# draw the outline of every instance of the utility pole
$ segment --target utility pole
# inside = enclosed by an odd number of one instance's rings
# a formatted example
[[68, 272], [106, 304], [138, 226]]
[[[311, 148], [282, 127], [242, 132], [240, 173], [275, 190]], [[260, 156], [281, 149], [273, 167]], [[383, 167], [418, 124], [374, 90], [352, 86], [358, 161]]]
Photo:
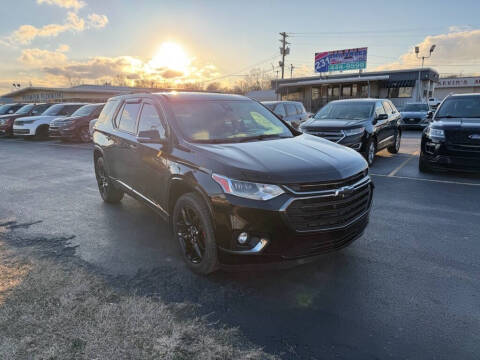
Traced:
[[286, 39], [288, 36], [286, 32], [282, 32], [278, 34], [280, 34], [282, 38], [278, 41], [280, 41], [282, 45], [280, 48], [280, 53], [282, 56], [282, 61], [279, 62], [279, 65], [282, 69], [282, 79], [284, 79], [285, 61], [285, 56], [289, 54], [291, 49], [286, 46], [289, 44], [286, 40]]
[[292, 63], [290, 66], [291, 78], [293, 78], [293, 71], [295, 67]]

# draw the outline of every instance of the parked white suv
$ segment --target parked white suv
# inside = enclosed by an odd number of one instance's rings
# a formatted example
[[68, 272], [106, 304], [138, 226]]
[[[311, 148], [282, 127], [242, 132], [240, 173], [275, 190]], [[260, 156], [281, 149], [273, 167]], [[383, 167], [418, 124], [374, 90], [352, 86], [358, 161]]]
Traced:
[[13, 132], [14, 136], [34, 137], [41, 138], [47, 138], [49, 131], [49, 125], [52, 120], [64, 117], [69, 116], [80, 107], [86, 105], [85, 103], [59, 103], [50, 107], [44, 112], [41, 115], [21, 118], [15, 121], [13, 127]]

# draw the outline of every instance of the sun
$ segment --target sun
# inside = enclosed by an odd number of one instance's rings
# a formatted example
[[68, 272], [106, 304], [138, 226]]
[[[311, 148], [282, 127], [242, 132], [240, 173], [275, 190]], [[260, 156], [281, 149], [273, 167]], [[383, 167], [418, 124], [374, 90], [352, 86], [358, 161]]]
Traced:
[[191, 60], [187, 54], [182, 47], [182, 46], [174, 42], [164, 42], [159, 48], [152, 59], [149, 63], [150, 66], [155, 69], [162, 69], [167, 68], [170, 70], [181, 72], [186, 75], [188, 72]]

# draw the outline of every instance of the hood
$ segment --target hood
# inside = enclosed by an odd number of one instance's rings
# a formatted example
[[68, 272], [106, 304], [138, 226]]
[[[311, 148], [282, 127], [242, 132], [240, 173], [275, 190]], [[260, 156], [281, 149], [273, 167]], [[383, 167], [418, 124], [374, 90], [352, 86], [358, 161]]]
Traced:
[[59, 115], [51, 116], [44, 116], [38, 115], [40, 116], [30, 116], [21, 118], [21, 121], [29, 121], [34, 120], [32, 121], [38, 122], [36, 121], [43, 123], [49, 123], [51, 120], [59, 118], [65, 118], [62, 116], [57, 116]]
[[85, 115], [87, 116], [70, 116], [61, 118], [61, 120], [69, 120], [78, 121], [85, 120], [89, 120], [93, 117], [91, 116]]
[[408, 111], [406, 112], [400, 112], [402, 117], [424, 117], [426, 116], [428, 112], [426, 111]]
[[345, 129], [358, 127], [364, 125], [368, 120], [364, 119], [360, 120], [352, 120], [330, 119], [311, 119], [303, 124], [302, 128], [307, 130], [310, 129], [318, 129], [331, 128], [332, 130], [337, 129]]
[[434, 128], [437, 128], [447, 130], [465, 130], [480, 131], [480, 118], [458, 118], [454, 119], [442, 119], [436, 120], [430, 125]]
[[281, 184], [304, 183], [338, 180], [350, 177], [366, 169], [367, 164], [363, 157], [354, 150], [308, 134], [304, 134], [291, 138], [228, 144], [191, 144], [192, 151], [197, 154], [199, 163], [216, 173], [236, 179], [248, 181]]

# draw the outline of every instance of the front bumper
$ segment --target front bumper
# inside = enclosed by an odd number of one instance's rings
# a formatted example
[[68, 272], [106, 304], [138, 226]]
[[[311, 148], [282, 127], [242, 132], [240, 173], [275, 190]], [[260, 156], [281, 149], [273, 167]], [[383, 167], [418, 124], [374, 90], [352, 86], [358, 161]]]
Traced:
[[[341, 216], [347, 217], [342, 211], [341, 202], [350, 201], [348, 197], [343, 199], [341, 194], [335, 195], [334, 189], [331, 196], [316, 194], [306, 195], [289, 193], [267, 202], [261, 203], [230, 196], [213, 200], [213, 207], [217, 241], [219, 245], [219, 259], [222, 264], [229, 265], [262, 264], [270, 264], [301, 261], [340, 249], [347, 246], [362, 235], [368, 223], [373, 191], [373, 185], [369, 178], [359, 190], [363, 191], [363, 208], [357, 208], [350, 219], [346, 220], [340, 224], [327, 225], [328, 212], [336, 212]], [[319, 199], [323, 200], [328, 198], [332, 203], [331, 210], [325, 210], [325, 214], [315, 220], [324, 225], [308, 229], [304, 223], [298, 224], [298, 208], [292, 208], [292, 204], [311, 202], [305, 204], [319, 213], [323, 212], [315, 201]], [[235, 240], [242, 231], [249, 234], [250, 244], [243, 246], [239, 245]], [[306, 219], [311, 215], [313, 211], [305, 213]], [[255, 247], [260, 247], [260, 251], [255, 251]]]
[[410, 129], [408, 128], [415, 129], [423, 129], [428, 126], [429, 123], [428, 120], [424, 119], [416, 119], [412, 120], [402, 119], [400, 122], [400, 127], [404, 129]]
[[67, 129], [60, 127], [54, 127], [50, 126], [49, 131], [49, 136], [53, 138], [74, 138], [75, 136], [74, 130], [72, 129]]
[[421, 146], [421, 159], [433, 168], [442, 168], [456, 171], [471, 172], [480, 172], [480, 146], [461, 146], [443, 142], [433, 141], [429, 139], [424, 135]]
[[14, 124], [13, 127], [13, 134], [16, 136], [34, 136], [36, 132], [36, 126], [33, 124], [24, 124], [19, 126]]

